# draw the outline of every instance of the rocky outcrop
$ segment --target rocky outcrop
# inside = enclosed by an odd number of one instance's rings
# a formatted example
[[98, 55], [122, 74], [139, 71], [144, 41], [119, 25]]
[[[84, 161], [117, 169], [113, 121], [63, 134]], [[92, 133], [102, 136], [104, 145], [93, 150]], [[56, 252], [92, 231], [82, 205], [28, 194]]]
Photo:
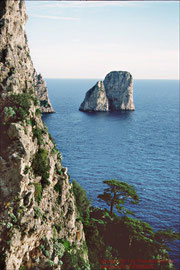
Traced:
[[35, 70], [34, 72], [35, 88], [36, 89], [37, 97], [40, 103], [40, 108], [42, 113], [53, 113], [55, 112], [48, 97], [48, 89], [46, 85], [46, 83], [43, 79], [41, 75], [42, 74], [37, 74]]
[[84, 100], [80, 107], [80, 110], [89, 111], [108, 111], [109, 109], [109, 103], [107, 98], [106, 93], [103, 82], [102, 81], [98, 81], [94, 87], [92, 88], [87, 92]]
[[30, 56], [24, 26], [27, 19], [24, 1], [20, 0], [13, 1], [9, 0], [1, 0], [0, 5], [0, 118], [0, 238], [0, 269], [10, 270], [27, 269], [35, 270], [42, 269], [60, 269], [63, 261], [63, 255], [66, 251], [71, 256], [79, 257], [84, 260], [85, 269], [89, 269], [88, 262], [88, 256], [82, 222], [80, 220], [71, 184], [69, 182], [69, 176], [61, 161], [61, 155], [57, 149], [41, 118], [41, 112], [37, 98], [36, 87], [34, 81], [34, 68]]
[[96, 85], [87, 92], [84, 100], [79, 109], [82, 111], [90, 111], [88, 112], [97, 111], [111, 111], [130, 110], [134, 110], [135, 108], [133, 100], [133, 80], [132, 76], [129, 72], [121, 71], [113, 71], [106, 75], [106, 76], [103, 82], [99, 81]]

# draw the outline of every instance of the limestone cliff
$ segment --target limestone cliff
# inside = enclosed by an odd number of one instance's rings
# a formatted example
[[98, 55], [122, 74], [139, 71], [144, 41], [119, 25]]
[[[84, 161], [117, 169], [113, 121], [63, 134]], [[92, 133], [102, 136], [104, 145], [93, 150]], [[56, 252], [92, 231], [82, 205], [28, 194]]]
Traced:
[[43, 79], [41, 75], [42, 74], [37, 74], [35, 70], [34, 73], [34, 80], [37, 97], [40, 103], [40, 108], [42, 113], [51, 113], [55, 112], [48, 97], [48, 89], [46, 85], [46, 83]]
[[0, 242], [0, 269], [10, 270], [27, 269], [61, 269], [63, 253], [68, 252], [72, 256], [80, 257], [84, 264], [83, 269], [89, 269], [87, 251], [83, 226], [80, 220], [75, 201], [72, 186], [69, 182], [69, 176], [66, 168], [63, 168], [61, 161], [61, 156], [50, 136], [41, 118], [41, 112], [36, 95], [36, 88], [34, 82], [34, 68], [30, 56], [24, 26], [27, 19], [24, 0], [1, 0], [0, 5], [0, 124]]
[[111, 111], [130, 110], [134, 110], [135, 108], [133, 100], [133, 81], [132, 76], [129, 72], [121, 71], [113, 71], [106, 75], [106, 76], [103, 82], [99, 81], [96, 85], [87, 92], [84, 100], [79, 109], [82, 111]]

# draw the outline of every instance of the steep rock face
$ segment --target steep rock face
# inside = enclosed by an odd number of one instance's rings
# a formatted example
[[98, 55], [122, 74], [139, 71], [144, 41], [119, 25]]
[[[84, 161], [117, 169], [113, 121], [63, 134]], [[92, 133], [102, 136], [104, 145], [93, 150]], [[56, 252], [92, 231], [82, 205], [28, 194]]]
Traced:
[[[113, 71], [106, 75], [106, 76], [103, 82], [98, 82], [92, 89], [88, 91], [86, 95], [84, 100], [79, 109], [82, 111], [111, 111], [130, 110], [134, 110], [135, 108], [133, 100], [133, 81], [132, 76], [129, 72], [121, 71]], [[103, 99], [99, 98], [101, 90], [102, 89], [104, 89]], [[102, 87], [98, 88], [97, 89], [97, 85], [100, 83]]]
[[134, 110], [135, 108], [133, 100], [133, 81], [132, 76], [129, 72], [119, 71], [120, 72], [115, 71], [108, 74], [107, 74], [104, 81], [104, 85], [109, 102], [109, 109], [112, 110], [118, 111], [119, 110]]
[[34, 75], [35, 83], [35, 87], [37, 95], [37, 97], [40, 103], [41, 112], [44, 113], [53, 113], [55, 112], [48, 97], [48, 89], [46, 85], [46, 83], [43, 79], [41, 75], [42, 74], [37, 74], [35, 70]]
[[0, 269], [10, 270], [27, 269], [61, 269], [63, 253], [67, 252], [67, 242], [71, 256], [81, 257], [83, 259], [87, 269], [89, 269], [88, 262], [88, 256], [82, 222], [80, 220], [71, 184], [69, 182], [69, 176], [66, 168], [63, 168], [61, 161], [61, 156], [49, 134], [41, 118], [41, 112], [37, 98], [36, 87], [34, 80], [34, 68], [29, 53], [24, 27], [27, 17], [25, 10], [25, 3], [21, 0], [14, 1], [8, 0], [0, 1], [0, 118], [0, 229]]
[[84, 100], [80, 107], [80, 110], [91, 111], [108, 111], [109, 107], [108, 106], [108, 101], [105, 90], [104, 85], [102, 81], [100, 81], [96, 83], [96, 85], [87, 92]]

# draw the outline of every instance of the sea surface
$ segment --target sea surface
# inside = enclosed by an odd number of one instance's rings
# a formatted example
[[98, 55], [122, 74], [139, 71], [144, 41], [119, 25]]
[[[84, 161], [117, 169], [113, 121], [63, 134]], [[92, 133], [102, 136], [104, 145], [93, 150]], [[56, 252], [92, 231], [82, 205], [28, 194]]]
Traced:
[[[101, 207], [107, 207], [103, 203], [99, 202], [97, 198], [98, 194], [102, 193], [104, 187], [103, 180], [116, 179], [123, 181], [135, 186], [137, 192], [140, 198], [139, 204], [130, 208], [135, 212], [135, 216], [150, 223], [155, 230], [167, 228], [178, 230], [179, 224], [179, 134], [179, 81], [175, 80], [134, 80], [134, 95], [135, 111], [129, 112], [114, 112], [92, 113], [85, 113], [78, 110], [80, 105], [84, 98], [86, 91], [90, 89], [97, 81], [97, 79], [48, 79], [46, 80], [49, 91], [49, 96], [56, 113], [43, 116], [43, 120], [47, 124], [49, 131], [54, 138], [58, 148], [63, 155], [63, 165], [67, 167], [71, 176], [71, 180], [76, 179], [87, 192], [89, 199], [92, 199], [94, 205]], [[176, 269], [180, 269], [178, 255], [179, 251], [178, 240], [172, 246], [171, 258], [175, 263]]]

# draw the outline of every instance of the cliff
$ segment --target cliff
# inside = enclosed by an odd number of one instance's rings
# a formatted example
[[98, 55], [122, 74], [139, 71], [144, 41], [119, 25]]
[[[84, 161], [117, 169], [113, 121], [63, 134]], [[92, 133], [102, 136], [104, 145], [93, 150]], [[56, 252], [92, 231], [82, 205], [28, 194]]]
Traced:
[[63, 255], [67, 253], [83, 261], [84, 265], [82, 269], [89, 269], [88, 259], [88, 255], [83, 228], [76, 205], [75, 198], [73, 193], [72, 186], [69, 182], [69, 176], [67, 172], [67, 168], [63, 168], [61, 161], [61, 156], [49, 134], [41, 118], [41, 112], [37, 98], [37, 90], [34, 80], [34, 68], [31, 60], [24, 27], [27, 18], [24, 0], [10, 1], [12, 0], [2, 0], [0, 4], [0, 116], [0, 231], [0, 269], [12, 270], [25, 269], [62, 269]]
[[121, 71], [114, 71], [107, 74], [103, 82], [99, 81], [96, 85], [87, 92], [84, 100], [79, 109], [82, 111], [113, 111], [130, 110], [134, 110], [135, 108], [133, 100], [133, 80], [132, 76], [129, 72]]
[[48, 89], [46, 85], [46, 83], [43, 79], [41, 75], [42, 74], [37, 74], [37, 73], [34, 69], [34, 81], [37, 97], [40, 103], [40, 108], [42, 113], [53, 113], [55, 112], [48, 97]]

